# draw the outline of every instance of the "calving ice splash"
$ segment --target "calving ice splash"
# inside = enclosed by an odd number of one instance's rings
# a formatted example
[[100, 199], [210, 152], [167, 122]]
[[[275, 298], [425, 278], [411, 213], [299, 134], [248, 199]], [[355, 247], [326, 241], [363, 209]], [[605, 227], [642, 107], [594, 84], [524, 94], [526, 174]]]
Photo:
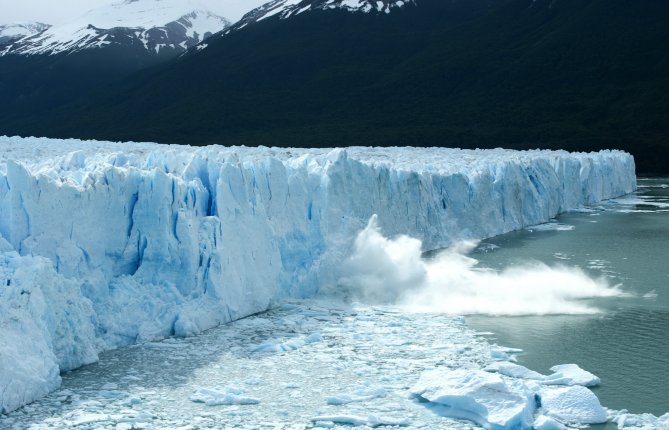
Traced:
[[[161, 146], [154, 144], [66, 141], [0, 137], [0, 324], [3, 334], [0, 344], [0, 411], [9, 412], [59, 387], [60, 373], [97, 360], [99, 352], [125, 345], [199, 333], [208, 328], [266, 310], [288, 298], [305, 298], [345, 277], [349, 283], [368, 275], [357, 270], [354, 256], [370, 254], [356, 239], [374, 213], [385, 235], [407, 234], [422, 241], [422, 250], [437, 249], [466, 240], [476, 240], [547, 221], [561, 212], [629, 193], [636, 188], [632, 156], [615, 150], [581, 155], [567, 152], [396, 148], [302, 149]], [[429, 265], [416, 273], [419, 244], [409, 241], [413, 249], [406, 267], [398, 267], [392, 291], [404, 300], [400, 287], [415, 283], [430, 287], [448, 265]], [[572, 300], [579, 293], [554, 290], [561, 311], [587, 312]], [[614, 288], [581, 278], [588, 295], [618, 294]], [[469, 270], [465, 259], [460, 265], [463, 277], [483, 288], [491, 280]], [[491, 303], [471, 301], [467, 306], [448, 312], [494, 312]], [[419, 308], [431, 300], [432, 288], [420, 288], [412, 305]], [[518, 310], [537, 298], [527, 293], [513, 305]], [[458, 298], [465, 301], [472, 294], [462, 290]], [[497, 284], [514, 274], [492, 279]], [[546, 303], [544, 313], [557, 312]], [[443, 300], [445, 307], [459, 295]], [[374, 227], [366, 230], [374, 241]]]
[[504, 315], [590, 314], [598, 311], [584, 303], [581, 299], [621, 296], [625, 294], [616, 286], [611, 286], [605, 278], [593, 279], [579, 269], [564, 266], [552, 267], [536, 262], [508, 268], [500, 272], [490, 269], [480, 269], [476, 267], [478, 261], [466, 254], [478, 245], [475, 241], [459, 242], [429, 259], [422, 258], [423, 245], [420, 240], [402, 235], [391, 239], [384, 237], [378, 225], [378, 217], [374, 215], [364, 230], [356, 237], [351, 257], [345, 261], [340, 285], [349, 288], [352, 295], [366, 302], [393, 303], [415, 312], [443, 312], [453, 315], [481, 314]]

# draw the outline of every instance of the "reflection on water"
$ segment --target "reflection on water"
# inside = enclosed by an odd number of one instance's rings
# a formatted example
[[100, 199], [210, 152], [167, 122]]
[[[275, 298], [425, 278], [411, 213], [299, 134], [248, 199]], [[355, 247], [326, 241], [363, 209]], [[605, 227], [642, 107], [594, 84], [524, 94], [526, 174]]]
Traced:
[[602, 386], [594, 390], [604, 405], [613, 409], [627, 409], [635, 413], [649, 412], [659, 416], [669, 411], [669, 341], [669, 266], [667, 262], [669, 242], [669, 181], [661, 179], [639, 180], [638, 194], [608, 203], [597, 211], [567, 214], [559, 218], [559, 225], [573, 226], [573, 229], [534, 229], [509, 234], [486, 241], [476, 256], [483, 266], [498, 268], [520, 261], [535, 259], [546, 263], [578, 266], [596, 276], [605, 276], [635, 296], [626, 298], [598, 299], [592, 304], [603, 310], [602, 314], [587, 316], [513, 317], [468, 317], [471, 328], [494, 332], [494, 341], [526, 350], [519, 358], [520, 363], [535, 370], [546, 372], [551, 365], [574, 362], [602, 377]]

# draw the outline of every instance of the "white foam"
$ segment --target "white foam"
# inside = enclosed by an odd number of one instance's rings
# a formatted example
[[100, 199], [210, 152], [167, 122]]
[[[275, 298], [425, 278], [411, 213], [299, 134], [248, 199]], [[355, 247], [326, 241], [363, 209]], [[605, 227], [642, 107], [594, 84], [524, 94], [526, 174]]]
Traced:
[[599, 312], [596, 308], [584, 303], [583, 299], [601, 297], [612, 297], [624, 295], [619, 288], [609, 285], [607, 279], [593, 279], [579, 269], [563, 266], [550, 267], [538, 262], [508, 268], [500, 272], [476, 268], [478, 261], [466, 255], [477, 245], [473, 242], [461, 242], [429, 260], [422, 259], [422, 244], [420, 240], [401, 235], [391, 239], [382, 236], [376, 217], [372, 217], [368, 225], [356, 238], [353, 253], [344, 266], [344, 275], [339, 282], [352, 290], [354, 294], [360, 294], [363, 300], [399, 304], [412, 311], [421, 312], [443, 312], [455, 315], [469, 314], [514, 315], [583, 314]]

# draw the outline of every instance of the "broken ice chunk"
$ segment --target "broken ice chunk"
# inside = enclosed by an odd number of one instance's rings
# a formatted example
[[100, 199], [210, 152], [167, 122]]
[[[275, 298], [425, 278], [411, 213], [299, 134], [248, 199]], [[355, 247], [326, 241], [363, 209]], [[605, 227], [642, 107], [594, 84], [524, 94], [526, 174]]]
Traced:
[[659, 417], [647, 413], [643, 414], [631, 414], [625, 410], [620, 411], [612, 411], [611, 421], [617, 424], [618, 429], [641, 430], [662, 430], [669, 429], [669, 413]]
[[381, 388], [366, 387], [362, 387], [357, 389], [351, 394], [346, 393], [333, 396], [326, 397], [326, 403], [329, 405], [343, 405], [351, 403], [368, 401], [373, 399], [386, 397], [387, 394], [385, 389]]
[[567, 424], [592, 424], [603, 423], [607, 421], [607, 413], [601, 405], [598, 399], [588, 388], [577, 386], [554, 388], [545, 388], [541, 390], [541, 405], [544, 410], [545, 414]]
[[305, 337], [302, 337], [290, 339], [284, 342], [273, 340], [269, 340], [253, 348], [253, 352], [262, 353], [274, 353], [292, 351], [296, 350], [305, 345], [321, 342], [324, 339], [320, 333], [314, 333]]
[[384, 418], [371, 415], [366, 418], [349, 415], [335, 415], [331, 416], [320, 416], [312, 418], [311, 421], [316, 424], [317, 422], [319, 427], [330, 427], [330, 423], [335, 424], [357, 426], [365, 426], [373, 428], [385, 426], [408, 426], [410, 422], [408, 419], [400, 419]]
[[541, 415], [535, 419], [534, 426], [533, 425], [534, 430], [567, 430], [567, 427], [562, 424], [554, 419], [545, 415]]
[[241, 390], [231, 387], [227, 387], [224, 392], [213, 389], [205, 388], [199, 388], [188, 398], [195, 403], [203, 403], [208, 406], [231, 405], [249, 405], [260, 404], [259, 400], [251, 397], [247, 397], [243, 395]]
[[412, 394], [423, 400], [447, 407], [438, 409], [443, 415], [453, 418], [472, 421], [486, 428], [495, 429], [530, 429], [534, 420], [533, 416], [536, 406], [535, 394], [522, 383], [514, 384], [507, 384], [500, 375], [486, 372], [482, 370], [451, 369], [436, 369], [424, 373], [416, 384], [411, 390]]
[[587, 386], [585, 387], [595, 386], [600, 384], [600, 378], [574, 364], [554, 365], [550, 370], [554, 372], [553, 374], [543, 378], [542, 383], [546, 385], [565, 385], [569, 386], [576, 385]]
[[540, 380], [546, 377], [545, 376], [537, 372], [531, 370], [523, 366], [514, 363], [508, 362], [494, 362], [487, 366], [485, 370], [491, 372], [497, 372], [503, 375], [516, 378], [536, 380]]

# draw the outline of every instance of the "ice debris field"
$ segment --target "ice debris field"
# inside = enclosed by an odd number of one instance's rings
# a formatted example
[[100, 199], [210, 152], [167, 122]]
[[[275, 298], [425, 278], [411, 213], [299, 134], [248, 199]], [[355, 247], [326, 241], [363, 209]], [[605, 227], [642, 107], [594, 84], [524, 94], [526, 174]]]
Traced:
[[[386, 428], [470, 430], [477, 429], [556, 429], [579, 428], [584, 423], [612, 420], [622, 428], [632, 430], [662, 430], [669, 424], [669, 416], [635, 415], [605, 409], [586, 385], [597, 384], [597, 377], [575, 365], [560, 366], [544, 376], [513, 363], [515, 350], [489, 344], [485, 338], [466, 328], [463, 318], [437, 314], [408, 314], [390, 306], [345, 305], [334, 301], [302, 300], [286, 303], [270, 311], [215, 328], [196, 337], [170, 339], [107, 352], [98, 363], [63, 375], [63, 386], [49, 396], [0, 418], [3, 429], [177, 429], [243, 429]], [[292, 342], [293, 350], [258, 348]]]
[[[183, 337], [275, 307], [289, 299], [304, 299], [345, 284], [349, 286], [380, 279], [377, 273], [360, 273], [351, 259], [379, 246], [408, 243], [423, 252], [546, 222], [559, 213], [632, 192], [636, 186], [633, 157], [615, 150], [581, 155], [564, 152], [395, 148], [299, 149], [160, 146], [153, 144], [67, 141], [0, 137], [0, 366], [0, 412], [8, 413], [59, 388], [63, 372], [97, 361], [99, 352], [140, 343], [147, 345], [169, 337]], [[491, 354], [469, 355], [477, 343], [455, 319], [443, 315], [438, 332], [471, 337], [471, 344], [440, 336], [455, 361], [447, 365], [438, 360], [417, 370], [403, 353], [384, 362], [396, 375], [400, 366], [415, 369], [397, 386], [411, 382], [411, 403], [423, 403], [444, 415], [470, 420], [487, 428], [551, 428], [606, 419], [606, 413], [583, 386], [594, 384], [597, 378], [574, 366], [558, 367], [553, 375], [540, 376], [507, 366], [489, 367]], [[263, 400], [257, 391], [227, 384], [200, 387], [183, 397], [190, 402], [248, 408]], [[252, 354], [293, 354], [330, 346], [322, 331], [254, 344]], [[307, 420], [314, 425], [408, 425], [407, 417], [351, 415], [328, 409]], [[390, 395], [387, 387], [361, 386], [323, 399], [328, 408], [365, 404]], [[134, 410], [132, 402], [116, 389], [101, 389], [107, 399]], [[74, 420], [92, 404], [102, 405], [99, 400], [77, 402], [60, 395], [73, 405]], [[409, 234], [415, 241], [376, 242], [375, 230], [389, 237]], [[382, 366], [375, 351], [369, 351], [368, 367]], [[172, 340], [155, 345], [188, 345], [191, 340]], [[370, 247], [360, 243], [360, 232], [368, 232]], [[379, 258], [384, 264], [396, 262], [388, 252]], [[230, 330], [261, 318], [257, 317], [230, 325]], [[423, 270], [426, 279], [440, 270]], [[419, 374], [434, 366], [432, 377]], [[506, 400], [501, 404], [494, 400], [500, 392]], [[317, 364], [324, 356], [310, 356]], [[0, 418], [11, 424], [13, 415]], [[574, 412], [575, 403], [585, 410]], [[406, 278], [393, 284], [406, 285]], [[50, 426], [48, 419], [37, 426]], [[322, 318], [333, 318], [329, 310]]]

